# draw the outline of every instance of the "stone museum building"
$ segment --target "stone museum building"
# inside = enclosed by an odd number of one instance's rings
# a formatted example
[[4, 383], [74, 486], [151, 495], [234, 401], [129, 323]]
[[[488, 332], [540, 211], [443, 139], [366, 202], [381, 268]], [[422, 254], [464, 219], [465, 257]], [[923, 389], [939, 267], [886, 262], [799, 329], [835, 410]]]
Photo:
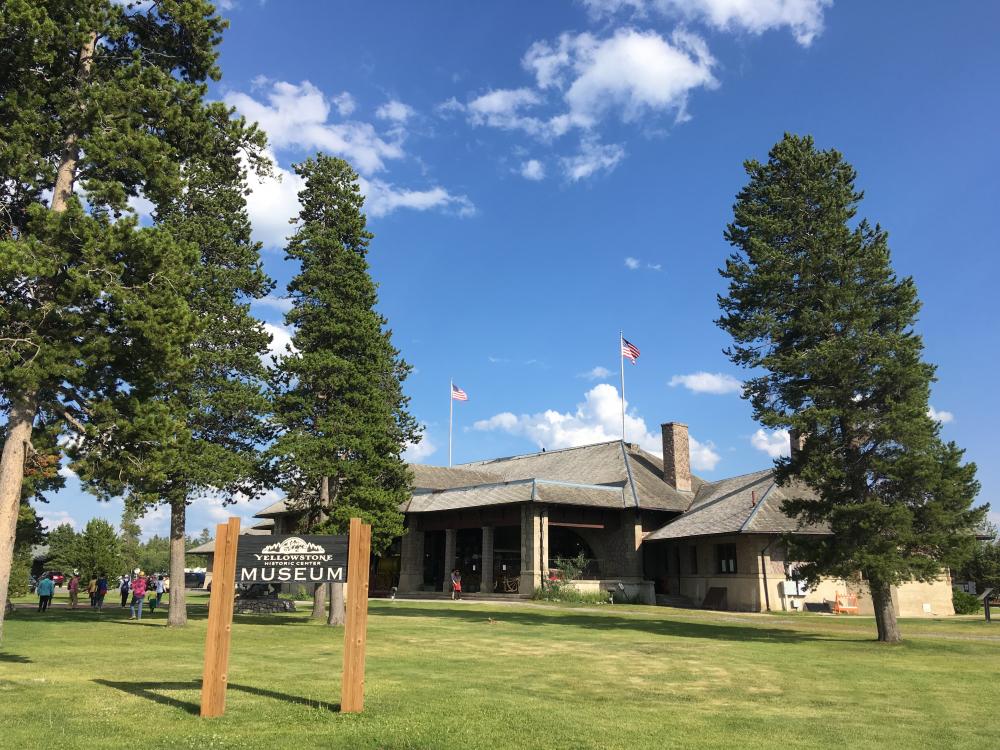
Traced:
[[[781, 503], [793, 491], [800, 497], [805, 489], [779, 488], [770, 469], [710, 482], [691, 474], [688, 427], [675, 421], [662, 424], [662, 459], [629, 442], [617, 441], [474, 462], [449, 468], [415, 464], [413, 494], [403, 508], [408, 532], [372, 564], [372, 593], [388, 592], [394, 585], [400, 594], [447, 591], [451, 569], [461, 570], [464, 592], [499, 596], [530, 596], [553, 574], [556, 559], [583, 556], [587, 564], [574, 586], [585, 591], [617, 592], [618, 600], [752, 611], [844, 608], [853, 612], [872, 613], [872, 605], [862, 582], [827, 580], [811, 591], [795, 578], [796, 561], [788, 559], [781, 539], [787, 534], [823, 534], [823, 528], [805, 528], [781, 511]], [[950, 576], [945, 572], [933, 583], [910, 582], [894, 588], [893, 599], [900, 616], [937, 616], [953, 614]], [[301, 515], [281, 501], [256, 514], [277, 533], [294, 533]]]

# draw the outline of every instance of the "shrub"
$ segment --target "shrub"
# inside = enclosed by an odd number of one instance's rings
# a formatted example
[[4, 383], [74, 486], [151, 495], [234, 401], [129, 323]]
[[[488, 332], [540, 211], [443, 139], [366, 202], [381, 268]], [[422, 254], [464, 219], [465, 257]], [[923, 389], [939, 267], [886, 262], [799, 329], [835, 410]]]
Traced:
[[533, 598], [537, 600], [570, 603], [593, 604], [607, 604], [609, 598], [607, 592], [581, 592], [572, 586], [557, 582], [552, 582], [535, 591]]
[[954, 609], [956, 614], [974, 614], [980, 611], [982, 607], [980, 599], [976, 596], [960, 590], [953, 591], [953, 601]]
[[8, 590], [8, 597], [13, 597], [22, 596], [29, 593], [29, 578], [31, 569], [32, 557], [30, 551], [30, 546], [24, 545], [16, 548], [13, 557]]

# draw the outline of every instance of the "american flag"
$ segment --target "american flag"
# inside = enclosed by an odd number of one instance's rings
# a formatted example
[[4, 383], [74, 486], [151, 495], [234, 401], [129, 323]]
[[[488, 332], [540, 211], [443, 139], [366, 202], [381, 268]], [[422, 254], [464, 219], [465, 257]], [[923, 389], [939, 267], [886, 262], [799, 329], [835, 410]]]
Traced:
[[633, 344], [623, 338], [621, 340], [622, 351], [621, 352], [623, 356], [629, 358], [632, 363], [635, 364], [637, 359], [640, 355], [640, 350]]
[[451, 389], [451, 397], [453, 400], [466, 401], [468, 400], [467, 393], [452, 382]]

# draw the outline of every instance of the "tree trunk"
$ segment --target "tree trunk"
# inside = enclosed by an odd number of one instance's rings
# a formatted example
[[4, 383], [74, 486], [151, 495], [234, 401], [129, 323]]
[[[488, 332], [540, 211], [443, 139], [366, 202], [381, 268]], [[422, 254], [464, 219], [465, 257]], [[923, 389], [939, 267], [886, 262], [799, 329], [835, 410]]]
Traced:
[[9, 584], [24, 473], [24, 465], [31, 439], [32, 427], [36, 409], [33, 397], [15, 400], [9, 414], [5, 439], [0, 457], [0, 643], [3, 636], [3, 620], [5, 616]]
[[326, 615], [327, 585], [323, 583], [314, 584], [313, 597], [313, 606], [311, 615], [311, 619], [321, 621], [325, 619]]
[[171, 584], [170, 589], [167, 622], [168, 626], [180, 627], [187, 625], [185, 578], [185, 542], [186, 496], [170, 498], [171, 515], [170, 522], [169, 562]]
[[345, 583], [330, 583], [330, 604], [327, 624], [333, 626], [343, 625], [346, 620], [345, 591]]
[[[318, 621], [322, 621], [325, 617], [327, 586], [323, 583], [316, 583], [313, 592], [314, 597], [311, 618]], [[321, 523], [325, 519], [326, 515], [325, 511], [328, 507], [330, 498], [329, 487], [329, 477], [324, 476], [321, 481], [318, 516], [317, 523]]]
[[[77, 133], [69, 133], [66, 138], [62, 157], [58, 169], [52, 197], [51, 210], [55, 212], [65, 211], [67, 202], [72, 194], [75, 180], [77, 163], [79, 159], [79, 147]], [[96, 45], [97, 34], [92, 31], [80, 52], [77, 75], [80, 82], [89, 77]]]
[[879, 642], [892, 643], [897, 643], [902, 640], [897, 621], [891, 594], [891, 586], [877, 578], [868, 577], [869, 588], [872, 598]]

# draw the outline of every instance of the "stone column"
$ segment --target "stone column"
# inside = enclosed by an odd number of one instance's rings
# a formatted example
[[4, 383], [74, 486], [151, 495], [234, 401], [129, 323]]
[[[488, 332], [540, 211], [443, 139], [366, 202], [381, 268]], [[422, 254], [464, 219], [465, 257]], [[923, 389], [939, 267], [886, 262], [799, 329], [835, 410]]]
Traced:
[[455, 566], [457, 529], [445, 529], [444, 575], [443, 590], [446, 594], [451, 592], [451, 572]]
[[524, 504], [521, 510], [521, 549], [519, 593], [523, 595], [532, 595], [540, 586], [540, 535], [541, 521], [539, 508], [530, 504]]
[[494, 527], [490, 526], [484, 526], [482, 530], [482, 542], [481, 563], [482, 567], [481, 576], [481, 593], [491, 594], [494, 590]]
[[540, 581], [543, 583], [548, 580], [550, 562], [549, 557], [549, 527], [548, 508], [543, 506], [540, 511], [540, 548], [539, 555]]
[[621, 516], [621, 525], [618, 535], [618, 543], [613, 545], [617, 554], [607, 570], [602, 570], [602, 577], [643, 578], [643, 568], [641, 548], [642, 538], [642, 527], [639, 513], [634, 511], [625, 511]]
[[398, 590], [402, 592], [418, 592], [423, 584], [424, 550], [424, 532], [410, 528], [403, 536], [401, 542], [401, 551], [400, 572]]

